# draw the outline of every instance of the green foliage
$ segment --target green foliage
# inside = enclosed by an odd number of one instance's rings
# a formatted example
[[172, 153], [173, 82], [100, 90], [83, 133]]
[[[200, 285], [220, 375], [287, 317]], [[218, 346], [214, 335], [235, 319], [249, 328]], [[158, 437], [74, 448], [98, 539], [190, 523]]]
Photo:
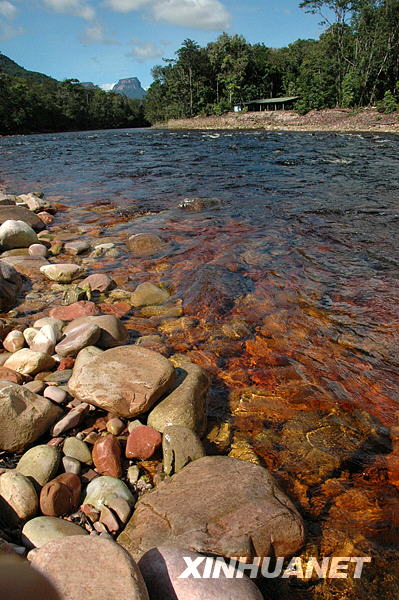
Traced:
[[377, 103], [377, 110], [382, 113], [387, 113], [389, 114], [394, 112], [398, 109], [398, 105], [396, 99], [394, 95], [391, 91], [386, 91], [382, 100]]

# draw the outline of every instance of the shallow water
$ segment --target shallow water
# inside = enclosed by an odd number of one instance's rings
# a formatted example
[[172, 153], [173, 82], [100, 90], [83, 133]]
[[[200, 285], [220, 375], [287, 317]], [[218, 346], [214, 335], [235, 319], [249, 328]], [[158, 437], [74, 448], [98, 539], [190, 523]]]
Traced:
[[[399, 448], [394, 434], [399, 423], [398, 360], [399, 323], [398, 284], [399, 165], [398, 136], [353, 134], [125, 130], [22, 136], [0, 139], [0, 184], [17, 193], [40, 190], [66, 207], [57, 217], [74, 233], [82, 226], [89, 235], [105, 236], [121, 243], [130, 234], [145, 231], [155, 232], [170, 243], [167, 251], [154, 259], [133, 259], [120, 243], [121, 258], [100, 262], [97, 267], [125, 278], [128, 287], [144, 280], [160, 281], [185, 302], [192, 291], [189, 274], [206, 263], [218, 264], [241, 276], [246, 293], [237, 293], [228, 304], [198, 301], [198, 310], [190, 303], [189, 315], [200, 319], [192, 329], [172, 332], [166, 340], [172, 351], [185, 352], [214, 375], [209, 407], [210, 419], [231, 421], [235, 446], [248, 442], [264, 465], [271, 467], [311, 521], [326, 523], [314, 533], [325, 552], [337, 550], [342, 539], [355, 539], [354, 530], [365, 539], [389, 548], [398, 541]], [[320, 430], [321, 412], [354, 415], [359, 408], [385, 428], [388, 446], [371, 445], [325, 474], [309, 481], [291, 460], [282, 431], [299, 416], [307, 414], [309, 431]], [[217, 198], [197, 213], [177, 207], [185, 197]], [[132, 318], [130, 326], [149, 333], [157, 332], [158, 321], [149, 320], [146, 330], [141, 319]], [[357, 416], [341, 425], [341, 431], [359, 428]], [[330, 439], [325, 451], [334, 455]], [[317, 448], [324, 444], [322, 429]], [[248, 331], [237, 333], [244, 323]], [[336, 446], [348, 443], [337, 438]]]

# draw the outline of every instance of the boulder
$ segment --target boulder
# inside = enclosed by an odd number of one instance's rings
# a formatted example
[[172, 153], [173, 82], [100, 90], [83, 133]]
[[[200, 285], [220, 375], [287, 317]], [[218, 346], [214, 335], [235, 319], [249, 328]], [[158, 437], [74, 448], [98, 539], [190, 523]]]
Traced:
[[111, 540], [89, 536], [84, 538], [81, 536], [59, 539], [49, 543], [35, 554], [32, 561], [32, 565], [51, 580], [66, 600], [150, 600], [141, 574], [136, 564], [128, 554], [117, 544]]
[[40, 372], [53, 368], [56, 363], [55, 359], [50, 355], [40, 352], [36, 352], [30, 349], [24, 348], [13, 354], [4, 364], [5, 367], [12, 369], [24, 375], [34, 375]]
[[43, 230], [45, 226], [42, 220], [35, 214], [31, 211], [26, 208], [22, 207], [12, 206], [0, 206], [0, 225], [9, 220], [23, 221], [31, 227], [37, 232]]
[[37, 279], [41, 277], [41, 269], [42, 267], [50, 264], [46, 259], [41, 257], [27, 255], [29, 256], [8, 256], [1, 260], [6, 263], [15, 269], [19, 274], [24, 276], [28, 278]]
[[93, 316], [78, 318], [70, 322], [64, 329], [64, 333], [68, 333], [72, 329], [82, 323], [90, 323], [98, 326], [101, 330], [101, 334], [97, 344], [100, 348], [107, 349], [126, 344], [128, 337], [128, 332], [127, 330], [118, 318], [113, 315], [103, 315], [99, 316]]
[[30, 391], [23, 386], [10, 382], [0, 381], [0, 421], [2, 425], [0, 428], [0, 449], [11, 452], [18, 452], [22, 451], [47, 431], [62, 414], [62, 410], [46, 399]]
[[8, 526], [16, 525], [21, 521], [25, 521], [34, 517], [38, 511], [39, 503], [38, 497], [34, 486], [28, 478], [21, 474], [14, 471], [9, 471], [0, 476], [0, 504], [1, 512], [4, 516]]
[[[230, 577], [226, 577], [225, 572], [221, 569], [220, 575], [216, 578], [209, 577], [199, 578], [190, 577], [186, 578], [179, 577], [187, 568], [187, 563], [184, 558], [189, 559], [198, 566], [197, 570], [200, 575], [204, 575], [205, 562], [206, 558], [202, 555], [182, 548], [165, 545], [150, 550], [140, 559], [139, 566], [148, 590], [151, 600], [263, 600], [263, 596], [255, 584], [246, 574], [242, 575], [236, 568]], [[202, 558], [199, 566], [198, 561]]]
[[[271, 474], [261, 466], [223, 456], [207, 456], [194, 461], [168, 480], [161, 482], [157, 488], [142, 497], [125, 530], [118, 538], [118, 542], [130, 552], [133, 557], [139, 558], [152, 547], [165, 543], [179, 546], [197, 552], [214, 554], [227, 557], [244, 557], [251, 560], [255, 557], [275, 556], [284, 557], [296, 553], [304, 543], [304, 524], [294, 505], [280, 489]], [[199, 494], [199, 485], [204, 492]]]
[[57, 447], [49, 445], [38, 445], [28, 450], [20, 459], [16, 468], [17, 473], [19, 473], [29, 478], [37, 489], [41, 488], [53, 478], [57, 472], [60, 460], [60, 452]]
[[163, 356], [150, 350], [136, 346], [120, 346], [106, 351], [86, 364], [82, 369], [75, 370], [68, 386], [72, 395], [82, 401], [96, 406], [121, 417], [131, 418], [146, 411], [171, 387], [174, 377], [174, 369], [171, 363]]
[[41, 273], [47, 277], [47, 278], [60, 283], [69, 283], [81, 276], [84, 272], [84, 268], [80, 265], [68, 263], [52, 263], [44, 266], [40, 268]]
[[22, 280], [19, 274], [15, 268], [4, 260], [0, 260], [0, 311], [5, 312], [11, 309], [16, 304], [18, 295], [22, 287]]
[[36, 232], [27, 224], [23, 221], [19, 221], [7, 220], [0, 225], [0, 246], [7, 250], [18, 248], [27, 248], [33, 244], [37, 243], [38, 240]]
[[127, 241], [126, 244], [129, 249], [135, 257], [148, 257], [157, 254], [166, 249], [167, 245], [159, 236], [152, 234], [140, 233], [130, 236]]
[[150, 413], [148, 417], [148, 425], [163, 433], [165, 427], [172, 425], [180, 425], [188, 428], [196, 432], [201, 436], [204, 433], [206, 425], [206, 397], [210, 383], [210, 378], [202, 368], [195, 364], [187, 361], [181, 367], [177, 369], [177, 385], [175, 389], [158, 404], [155, 407]]
[[172, 426], [167, 426], [164, 430], [163, 440], [162, 444], [163, 450], [163, 459], [164, 471], [167, 475], [171, 475], [172, 471], [176, 473], [189, 463], [206, 455], [200, 439], [190, 428], [177, 425]]
[[[73, 536], [87, 535], [87, 531], [78, 525], [73, 523], [56, 517], [46, 516], [40, 516], [28, 521], [22, 529], [22, 540], [27, 547], [34, 548], [39, 548], [57, 539]], [[79, 564], [79, 568], [82, 569], [82, 564]]]

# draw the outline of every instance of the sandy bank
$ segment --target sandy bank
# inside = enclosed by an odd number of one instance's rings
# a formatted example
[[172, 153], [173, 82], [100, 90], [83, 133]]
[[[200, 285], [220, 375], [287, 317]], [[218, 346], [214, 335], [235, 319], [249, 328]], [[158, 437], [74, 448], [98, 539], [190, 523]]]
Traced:
[[314, 110], [304, 115], [299, 115], [293, 111], [264, 112], [260, 113], [228, 113], [222, 116], [195, 117], [191, 119], [170, 120], [165, 123], [156, 124], [154, 128], [173, 129], [205, 129], [214, 130], [237, 129], [261, 129], [277, 131], [326, 131], [351, 132], [399, 133], [399, 118], [398, 113], [390, 114], [383, 114], [373, 109], [366, 108], [361, 110], [345, 109], [326, 109], [318, 111]]

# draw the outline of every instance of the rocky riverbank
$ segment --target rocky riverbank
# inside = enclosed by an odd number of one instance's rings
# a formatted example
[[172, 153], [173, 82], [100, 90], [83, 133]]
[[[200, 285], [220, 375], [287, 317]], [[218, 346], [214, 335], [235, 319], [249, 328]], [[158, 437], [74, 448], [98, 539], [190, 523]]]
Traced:
[[[90, 240], [77, 239], [63, 243], [50, 229], [56, 218], [56, 207], [34, 193], [15, 197], [4, 194], [0, 198], [1, 289], [0, 418], [0, 589], [9, 599], [42, 598], [43, 589], [51, 600], [105, 599], [136, 600], [175, 599], [259, 600], [263, 597], [250, 578], [230, 579], [179, 580], [187, 554], [194, 560], [208, 554], [252, 560], [254, 556], [290, 556], [302, 548], [305, 537], [303, 519], [265, 467], [226, 456], [208, 456], [203, 438], [206, 432], [206, 399], [210, 381], [209, 374], [183, 354], [169, 354], [159, 335], [139, 335], [126, 328], [123, 318], [134, 310], [183, 319], [181, 305], [166, 289], [149, 281], [140, 283], [132, 292], [119, 287], [110, 276], [95, 271], [96, 259], [115, 253], [114, 243], [92, 244]], [[158, 236], [141, 233], [125, 239], [132, 256], [140, 259], [161, 252], [166, 243]]]
[[167, 129], [218, 130], [236, 129], [241, 130], [261, 129], [273, 131], [287, 131], [310, 132], [315, 131], [389, 133], [399, 133], [399, 124], [398, 113], [388, 114], [383, 114], [373, 109], [333, 109], [313, 110], [305, 115], [300, 115], [293, 111], [289, 111], [237, 113], [230, 113], [220, 116], [198, 117], [187, 119], [173, 119], [154, 125], [154, 128]]

